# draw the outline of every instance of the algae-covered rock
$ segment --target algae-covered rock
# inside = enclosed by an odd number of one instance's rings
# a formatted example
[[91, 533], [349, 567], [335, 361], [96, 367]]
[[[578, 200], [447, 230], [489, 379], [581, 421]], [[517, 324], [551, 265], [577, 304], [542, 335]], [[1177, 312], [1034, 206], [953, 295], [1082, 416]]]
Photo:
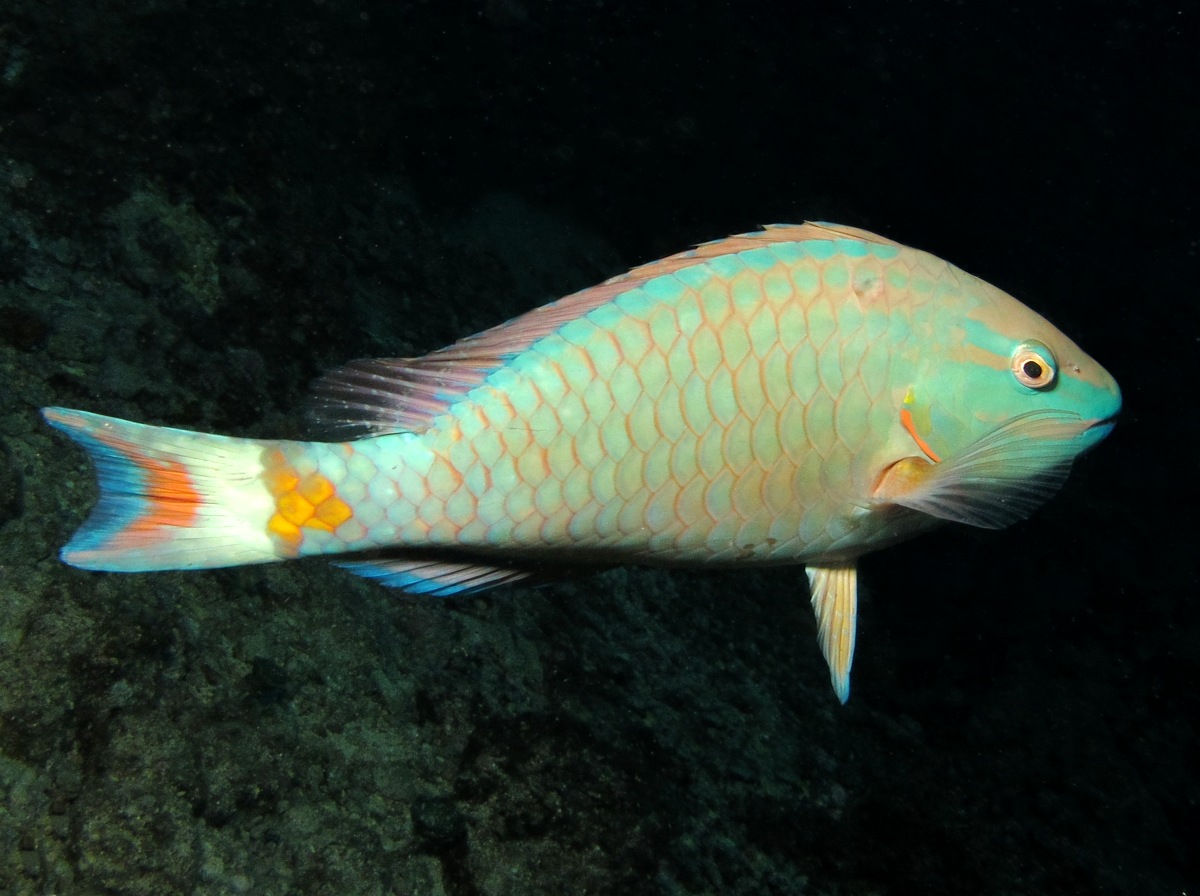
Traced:
[[20, 515], [22, 502], [22, 486], [19, 473], [15, 467], [11, 455], [4, 442], [0, 439], [0, 526], [4, 525], [7, 521]]
[[171, 200], [159, 186], [145, 185], [108, 213], [107, 220], [113, 229], [113, 255], [119, 271], [130, 282], [155, 293], [168, 294], [178, 290], [207, 314], [212, 314], [223, 299], [217, 260], [219, 244], [218, 235], [187, 199]]

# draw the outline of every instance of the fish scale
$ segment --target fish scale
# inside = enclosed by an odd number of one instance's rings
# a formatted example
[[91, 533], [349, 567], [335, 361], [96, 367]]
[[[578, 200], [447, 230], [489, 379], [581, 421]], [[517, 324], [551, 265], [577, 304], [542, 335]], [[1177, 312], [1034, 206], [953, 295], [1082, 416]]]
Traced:
[[63, 551], [64, 561], [88, 569], [119, 571], [212, 567], [327, 554], [353, 572], [414, 593], [449, 595], [528, 578], [626, 562], [654, 564], [805, 564], [823, 653], [838, 697], [847, 699], [855, 635], [858, 556], [947, 521], [997, 528], [1024, 517], [1057, 488], [1074, 458], [1108, 434], [1121, 397], [1113, 378], [1052, 325], [1010, 296], [933, 256], [853, 228], [811, 223], [728, 237], [641, 267], [420, 358], [359, 361], [326, 375], [314, 388], [317, 416], [346, 439], [323, 442], [249, 440], [154, 427], [62, 408], [44, 408], [45, 419], [77, 440], [95, 460], [102, 494], [97, 508]]
[[[864, 258], [860, 243], [836, 241], [809, 254], [787, 245], [776, 250], [755, 249], [652, 279], [536, 342], [448, 409], [419, 439], [403, 434], [350, 445], [361, 462], [355, 476], [334, 452], [316, 466], [338, 491], [358, 495], [354, 514], [331, 533], [312, 527], [278, 547], [295, 555], [353, 551], [393, 544], [586, 553], [625, 550], [662, 562], [803, 561], [835, 553], [852, 532], [862, 545], [896, 537], [913, 519], [865, 522], [845, 510], [858, 473], [854, 463], [873, 427], [886, 428], [891, 411], [872, 409], [893, 364], [901, 364], [911, 325], [893, 326], [897, 309], [836, 301], [850, 280], [846, 257]], [[859, 269], [857, 291], [870, 297], [881, 275]], [[426, 465], [428, 472], [404, 484], [384, 470], [398, 468], [407, 476]], [[869, 255], [881, 261], [896, 257], [892, 247], [875, 246]], [[896, 307], [917, 309], [924, 301], [916, 292]], [[933, 279], [904, 277], [931, 294]]]

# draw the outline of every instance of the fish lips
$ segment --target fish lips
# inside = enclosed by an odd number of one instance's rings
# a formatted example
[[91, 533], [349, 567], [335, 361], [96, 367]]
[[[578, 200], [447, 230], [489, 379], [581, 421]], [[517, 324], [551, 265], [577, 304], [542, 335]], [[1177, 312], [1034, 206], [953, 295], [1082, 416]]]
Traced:
[[1087, 423], [1086, 427], [1080, 435], [1081, 439], [1086, 440], [1088, 449], [1103, 440], [1109, 435], [1115, 426], [1119, 412], [1103, 418], [1098, 418]]

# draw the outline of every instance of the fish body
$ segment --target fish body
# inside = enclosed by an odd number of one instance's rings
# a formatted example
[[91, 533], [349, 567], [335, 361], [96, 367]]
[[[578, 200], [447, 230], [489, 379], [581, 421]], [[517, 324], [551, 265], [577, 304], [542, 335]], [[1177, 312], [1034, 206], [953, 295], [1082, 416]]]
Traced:
[[420, 358], [360, 361], [326, 375], [315, 387], [316, 416], [343, 439], [315, 442], [240, 439], [143, 425], [68, 409], [45, 408], [46, 419], [84, 445], [97, 465], [101, 502], [61, 554], [67, 563], [87, 569], [127, 572], [215, 567], [327, 554], [357, 573], [414, 593], [453, 594], [573, 568], [621, 564], [805, 565], [835, 691], [847, 699], [856, 613], [855, 558], [949, 520], [996, 528], [1027, 515], [1059, 485], [1074, 457], [1106, 436], [1121, 401], [1114, 379], [1053, 326], [1011, 296], [933, 256], [858, 229], [812, 223], [778, 226], [709, 243], [629, 272]]

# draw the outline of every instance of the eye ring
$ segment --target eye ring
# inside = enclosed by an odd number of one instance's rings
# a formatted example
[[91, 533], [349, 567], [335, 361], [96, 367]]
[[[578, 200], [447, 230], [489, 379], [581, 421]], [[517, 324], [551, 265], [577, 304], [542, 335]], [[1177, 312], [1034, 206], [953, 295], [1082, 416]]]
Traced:
[[1053, 354], [1044, 344], [1031, 340], [1020, 344], [1012, 355], [1011, 370], [1014, 376], [1020, 384], [1030, 389], [1043, 390], [1052, 385], [1056, 378], [1057, 367]]

